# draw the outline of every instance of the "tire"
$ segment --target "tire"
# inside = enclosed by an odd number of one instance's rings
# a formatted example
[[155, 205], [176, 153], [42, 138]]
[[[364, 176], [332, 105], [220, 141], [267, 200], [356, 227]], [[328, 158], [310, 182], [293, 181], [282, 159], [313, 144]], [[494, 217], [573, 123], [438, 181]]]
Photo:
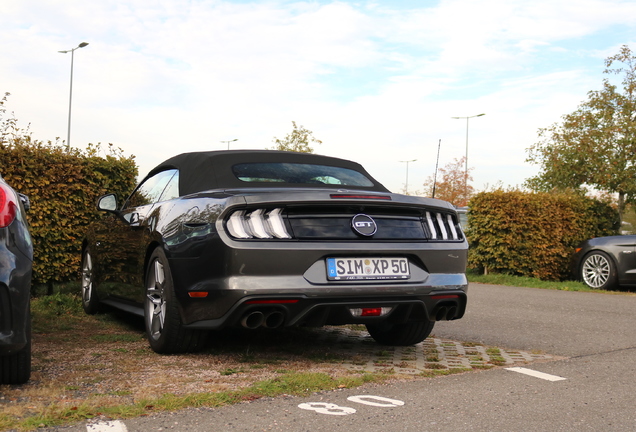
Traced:
[[88, 248], [85, 248], [82, 255], [81, 274], [81, 286], [82, 306], [85, 312], [92, 315], [100, 312], [101, 306], [97, 294], [94, 274], [92, 257]]
[[178, 301], [175, 294], [173, 281], [168, 261], [165, 254], [161, 248], [157, 248], [150, 257], [146, 273], [146, 294], [144, 302], [144, 318], [147, 338], [152, 349], [156, 352], [162, 354], [167, 354], [197, 351], [204, 347], [207, 331], [184, 328], [180, 317]]
[[617, 286], [617, 274], [616, 267], [612, 258], [604, 252], [598, 251], [593, 251], [585, 256], [580, 267], [580, 278], [586, 285], [593, 289], [611, 290]]
[[404, 346], [413, 345], [423, 341], [429, 336], [433, 329], [435, 323], [432, 321], [422, 321], [418, 322], [411, 322], [403, 324], [393, 324], [389, 323], [369, 324], [366, 325], [368, 331], [375, 341], [381, 344], [393, 346]]
[[31, 373], [31, 317], [29, 312], [27, 319], [27, 345], [15, 354], [0, 356], [0, 384], [24, 384], [29, 380]]

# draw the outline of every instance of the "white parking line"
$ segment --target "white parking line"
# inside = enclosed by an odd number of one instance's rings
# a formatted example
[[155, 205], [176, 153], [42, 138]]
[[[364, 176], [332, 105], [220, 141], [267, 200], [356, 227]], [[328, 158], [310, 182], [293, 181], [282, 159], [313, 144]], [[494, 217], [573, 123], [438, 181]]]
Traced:
[[127, 432], [127, 429], [124, 423], [120, 421], [109, 421], [107, 422], [100, 422], [91, 424], [87, 424], [87, 432]]
[[559, 381], [566, 380], [566, 378], [561, 377], [544, 373], [529, 369], [520, 367], [513, 367], [504, 369], [515, 372], [546, 380], [551, 381]]

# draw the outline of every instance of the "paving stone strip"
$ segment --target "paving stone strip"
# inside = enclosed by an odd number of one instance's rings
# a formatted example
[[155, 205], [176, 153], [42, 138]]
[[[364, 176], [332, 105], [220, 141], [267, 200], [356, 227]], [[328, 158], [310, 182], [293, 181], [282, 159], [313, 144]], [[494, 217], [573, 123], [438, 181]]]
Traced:
[[415, 375], [430, 372], [434, 370], [467, 369], [483, 369], [498, 366], [507, 366], [547, 360], [556, 360], [554, 356], [541, 353], [535, 353], [491, 347], [475, 344], [437, 338], [433, 336], [414, 346], [398, 347], [378, 345], [366, 331], [356, 330], [345, 327], [324, 327], [320, 333], [320, 338], [332, 344], [343, 356], [351, 360], [343, 362], [343, 366], [352, 370], [374, 372], [380, 372], [390, 370], [398, 374], [406, 374]]

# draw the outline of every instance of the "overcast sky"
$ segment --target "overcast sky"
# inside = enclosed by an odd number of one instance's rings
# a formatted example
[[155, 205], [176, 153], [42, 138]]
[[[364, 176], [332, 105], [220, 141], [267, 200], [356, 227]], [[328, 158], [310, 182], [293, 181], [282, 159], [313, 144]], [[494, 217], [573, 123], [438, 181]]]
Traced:
[[314, 152], [358, 161], [390, 190], [403, 191], [406, 179], [406, 160], [418, 160], [408, 164], [409, 192], [422, 188], [422, 183], [434, 173], [438, 144], [441, 139], [440, 167], [466, 155], [466, 121], [451, 118], [487, 114], [469, 121], [468, 161], [478, 191], [499, 184], [515, 187], [539, 170], [525, 162], [528, 147], [537, 141], [537, 130], [558, 121], [560, 116], [574, 110], [590, 90], [601, 88], [605, 59], [625, 44], [636, 50], [636, 1], [612, 0], [453, 0], [335, 1], [63, 0], [0, 0], [0, 92], [11, 92], [8, 105], [23, 126], [29, 124], [34, 138], [43, 140], [66, 139], [67, 131], [71, 54], [58, 53], [88, 41], [89, 45], [74, 52], [74, 65], [71, 146], [85, 148], [88, 143], [111, 143], [136, 157], [142, 175], [169, 156], [188, 151], [227, 149], [224, 141], [236, 139], [231, 148], [270, 148], [274, 137], [282, 138], [292, 130], [292, 120], [311, 130], [323, 143]]

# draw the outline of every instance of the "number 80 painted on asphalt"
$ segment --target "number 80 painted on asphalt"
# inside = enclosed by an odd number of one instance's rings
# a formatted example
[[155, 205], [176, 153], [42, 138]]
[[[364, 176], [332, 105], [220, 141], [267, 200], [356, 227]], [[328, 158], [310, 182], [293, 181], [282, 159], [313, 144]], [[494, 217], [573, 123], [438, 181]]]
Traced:
[[[299, 409], [312, 410], [320, 414], [337, 415], [349, 415], [357, 412], [354, 408], [340, 406], [332, 403], [314, 402], [307, 403], [298, 404]], [[403, 401], [370, 395], [359, 395], [357, 396], [351, 396], [347, 398], [349, 401], [366, 405], [377, 407], [382, 407], [391, 408], [404, 405]]]

